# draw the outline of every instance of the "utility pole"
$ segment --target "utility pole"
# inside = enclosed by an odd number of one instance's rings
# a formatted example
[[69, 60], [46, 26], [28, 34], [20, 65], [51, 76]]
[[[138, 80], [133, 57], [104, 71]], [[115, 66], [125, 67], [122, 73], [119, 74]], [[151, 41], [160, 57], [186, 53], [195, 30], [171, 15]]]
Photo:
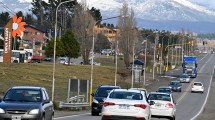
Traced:
[[158, 33], [156, 33], [155, 42], [154, 51], [154, 55], [153, 68], [153, 80], [155, 77], [154, 73], [155, 75], [155, 67], [156, 63], [155, 58], [156, 54], [155, 56], [156, 52], [156, 48], [159, 37]]

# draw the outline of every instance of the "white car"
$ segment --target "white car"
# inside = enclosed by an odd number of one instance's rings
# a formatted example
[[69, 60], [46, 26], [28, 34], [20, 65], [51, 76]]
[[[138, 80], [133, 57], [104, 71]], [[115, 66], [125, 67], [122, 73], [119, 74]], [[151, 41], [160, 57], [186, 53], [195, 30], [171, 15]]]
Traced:
[[186, 74], [182, 74], [180, 78], [180, 82], [185, 82], [189, 83], [190, 81], [190, 77]]
[[121, 120], [128, 119], [135, 119], [150, 120], [151, 118], [151, 116], [150, 105], [149, 105], [145, 96], [145, 92], [138, 90], [117, 89], [116, 89], [114, 90], [112, 90], [104, 102], [102, 110], [102, 120], [111, 119], [123, 119]]
[[146, 92], [145, 93], [146, 98], [148, 93], [147, 90], [144, 88], [130, 88], [130, 90], [138, 90]]
[[166, 93], [153, 92], [148, 95], [148, 99], [150, 103], [151, 107], [151, 115], [155, 117], [166, 117], [170, 119], [171, 120], [175, 120], [176, 112], [176, 104], [175, 106], [174, 100], [172, 94]]
[[194, 82], [191, 89], [191, 92], [199, 92], [204, 93], [204, 87], [203, 83], [199, 82]]

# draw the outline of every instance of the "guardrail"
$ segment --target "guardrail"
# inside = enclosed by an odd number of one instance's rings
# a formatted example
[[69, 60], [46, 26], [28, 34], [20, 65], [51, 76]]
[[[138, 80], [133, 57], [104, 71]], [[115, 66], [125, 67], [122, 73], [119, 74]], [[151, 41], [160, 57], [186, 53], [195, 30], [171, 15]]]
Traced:
[[77, 95], [79, 96], [75, 96], [68, 99], [67, 102], [60, 101], [59, 106], [59, 108], [73, 108], [80, 109], [88, 107], [90, 107], [90, 104], [87, 102], [85, 102], [85, 96], [83, 95]]
[[67, 103], [60, 101], [59, 106], [59, 108], [77, 108], [90, 107], [90, 104], [86, 102], [87, 103]]

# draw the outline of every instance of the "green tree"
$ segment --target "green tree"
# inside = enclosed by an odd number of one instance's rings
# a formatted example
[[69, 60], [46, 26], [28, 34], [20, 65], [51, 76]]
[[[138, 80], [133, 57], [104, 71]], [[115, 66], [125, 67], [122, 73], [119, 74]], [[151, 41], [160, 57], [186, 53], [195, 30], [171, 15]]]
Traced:
[[69, 56], [68, 66], [70, 63], [70, 58], [78, 58], [80, 55], [80, 45], [76, 39], [75, 38], [74, 33], [70, 31], [66, 31], [65, 33], [61, 38], [62, 44], [64, 48], [64, 56], [65, 54], [68, 58]]
[[[45, 49], [45, 55], [48, 56], [52, 56], [53, 58], [54, 50], [54, 40], [50, 40], [52, 41], [49, 41]], [[56, 56], [61, 56], [64, 52], [63, 46], [61, 41], [57, 38], [56, 43]]]
[[90, 12], [96, 22], [97, 21], [102, 20], [102, 18], [100, 10], [93, 7], [90, 9]]
[[20, 17], [24, 18], [24, 16], [22, 12], [23, 11], [20, 11], [16, 13], [17, 18], [18, 17]]
[[36, 25], [35, 22], [35, 21], [32, 15], [27, 13], [26, 16], [25, 15], [23, 19], [25, 20], [22, 20], [28, 24], [32, 25]]
[[107, 38], [107, 37], [101, 34], [98, 34], [97, 41], [96, 39], [95, 46], [95, 50], [96, 52], [100, 52], [100, 50], [105, 49], [110, 49], [111, 48], [111, 44]]
[[0, 26], [4, 26], [9, 22], [10, 18], [10, 14], [7, 12], [2, 12], [0, 15]]

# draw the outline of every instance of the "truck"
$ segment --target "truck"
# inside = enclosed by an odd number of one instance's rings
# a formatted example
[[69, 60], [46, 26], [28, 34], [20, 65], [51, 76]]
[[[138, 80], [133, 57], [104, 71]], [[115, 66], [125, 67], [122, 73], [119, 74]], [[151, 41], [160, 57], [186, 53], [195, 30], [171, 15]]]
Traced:
[[184, 56], [183, 59], [182, 67], [183, 69], [183, 74], [186, 74], [192, 78], [196, 78], [197, 76], [197, 57], [195, 56]]

